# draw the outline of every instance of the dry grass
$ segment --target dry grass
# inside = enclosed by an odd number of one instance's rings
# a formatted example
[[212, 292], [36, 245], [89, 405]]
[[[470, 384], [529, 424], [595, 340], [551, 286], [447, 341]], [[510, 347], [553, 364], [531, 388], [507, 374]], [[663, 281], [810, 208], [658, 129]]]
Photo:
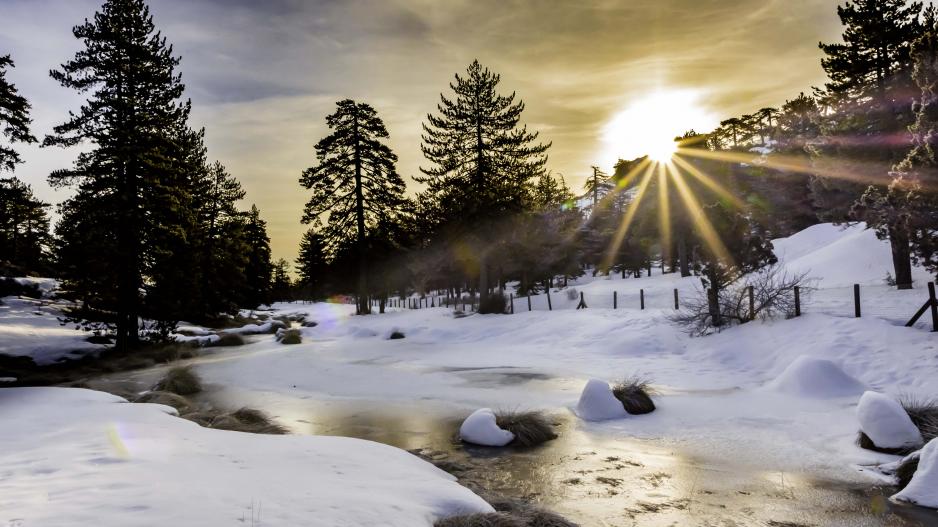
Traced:
[[145, 403], [160, 404], [172, 407], [176, 409], [181, 416], [194, 410], [194, 406], [189, 400], [182, 396], [175, 393], [163, 391], [149, 391], [137, 397], [132, 401], [135, 403]]
[[908, 414], [912, 421], [920, 431], [926, 443], [938, 436], [938, 399], [932, 398], [919, 398], [909, 395], [905, 395], [900, 398], [901, 404]]
[[438, 520], [433, 523], [434, 527], [525, 527], [528, 525], [521, 520], [509, 514], [501, 513], [475, 513], [463, 515], [455, 516]]
[[202, 391], [201, 378], [188, 366], [183, 367], [175, 367], [168, 370], [165, 376], [154, 386], [154, 390], [170, 392], [180, 395], [190, 395], [198, 393]]
[[553, 430], [553, 425], [541, 412], [531, 411], [507, 411], [501, 410], [495, 413], [497, 426], [514, 434], [515, 438], [513, 443], [527, 447], [538, 445], [557, 438], [557, 434]]
[[258, 410], [245, 407], [231, 413], [219, 415], [212, 420], [210, 426], [211, 428], [250, 433], [282, 435], [290, 432], [284, 427], [275, 423], [272, 419], [262, 412]]
[[403, 339], [405, 338], [405, 336], [402, 332], [398, 331], [394, 331], [390, 334], [389, 338], [390, 340]]
[[246, 340], [240, 334], [223, 332], [218, 335], [219, 339], [213, 342], [209, 342], [206, 346], [213, 347], [228, 347], [246, 345]]
[[909, 483], [917, 470], [919, 465], [919, 456], [910, 457], [903, 460], [899, 465], [895, 473], [898, 483], [898, 487], [900, 490], [905, 488]]
[[302, 343], [302, 335], [299, 329], [288, 329], [281, 332], [278, 336], [278, 341], [282, 344], [289, 345], [293, 345]]
[[650, 381], [641, 377], [633, 376], [625, 379], [621, 382], [615, 385], [612, 390], [615, 397], [621, 401], [625, 410], [630, 414], [637, 415], [650, 413], [656, 409], [655, 405], [650, 396], [655, 392], [650, 386]]
[[856, 444], [861, 448], [886, 454], [897, 455], [906, 455], [918, 449], [916, 448], [909, 447], [903, 448], [887, 448], [879, 447], [863, 432], [859, 430]]

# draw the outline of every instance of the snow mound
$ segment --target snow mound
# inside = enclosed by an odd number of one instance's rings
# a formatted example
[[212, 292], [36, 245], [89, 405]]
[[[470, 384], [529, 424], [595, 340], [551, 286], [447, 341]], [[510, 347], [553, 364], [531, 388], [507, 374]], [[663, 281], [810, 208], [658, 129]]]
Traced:
[[496, 418], [494, 412], [488, 408], [482, 408], [477, 410], [467, 417], [460, 428], [460, 438], [464, 441], [478, 445], [499, 447], [504, 446], [514, 440], [514, 435], [512, 432], [499, 428], [496, 422]]
[[912, 479], [905, 489], [892, 496], [892, 500], [910, 503], [924, 507], [934, 508], [938, 509], [938, 438], [931, 440], [922, 450], [919, 455], [919, 465]]
[[857, 409], [857, 414], [860, 424], [861, 431], [867, 435], [877, 447], [894, 449], [916, 447], [921, 445], [924, 441], [921, 434], [899, 402], [892, 398], [883, 394], [867, 390], [861, 397]]
[[865, 391], [865, 387], [861, 382], [845, 373], [838, 365], [831, 361], [802, 355], [797, 358], [775, 379], [769, 383], [768, 387], [776, 391], [801, 397], [818, 398], [829, 398], [849, 396], [854, 396]]
[[430, 526], [438, 518], [457, 514], [494, 511], [486, 502], [456, 482], [456, 478], [403, 450], [374, 442], [343, 437], [251, 434], [203, 428], [189, 421], [167, 415], [161, 405], [127, 403], [124, 399], [102, 392], [70, 388], [1, 388], [0, 393], [0, 451], [17, 453], [0, 457], [0, 524], [13, 519], [25, 526], [62, 527], [80, 525], [140, 527], [154, 525], [243, 525], [242, 514], [263, 508], [263, 525], [387, 526], [392, 527]]
[[588, 381], [582, 392], [577, 405], [576, 412], [579, 417], [588, 421], [594, 421], [621, 418], [629, 415], [624, 408], [622, 402], [615, 397], [609, 384], [604, 381], [593, 378]]

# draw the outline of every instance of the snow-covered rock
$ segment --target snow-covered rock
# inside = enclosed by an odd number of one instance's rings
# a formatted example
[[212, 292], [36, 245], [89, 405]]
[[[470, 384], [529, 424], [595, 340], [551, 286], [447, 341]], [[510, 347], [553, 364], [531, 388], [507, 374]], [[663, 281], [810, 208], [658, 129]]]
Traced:
[[767, 385], [772, 390], [801, 397], [818, 398], [827, 398], [853, 396], [864, 392], [866, 388], [861, 382], [845, 373], [838, 365], [831, 361], [802, 355], [797, 358], [777, 377]]
[[486, 446], [504, 446], [511, 442], [514, 438], [514, 434], [509, 431], [499, 428], [497, 424], [494, 412], [488, 408], [481, 408], [473, 413], [465, 419], [460, 428], [460, 438], [464, 441], [475, 444]]
[[898, 401], [886, 395], [868, 390], [861, 396], [857, 409], [857, 414], [860, 424], [860, 428], [879, 448], [908, 448], [920, 446], [924, 441], [920, 432]]
[[594, 421], [621, 418], [629, 415], [625, 410], [622, 403], [615, 397], [609, 384], [604, 381], [593, 378], [588, 381], [582, 392], [577, 405], [576, 412], [579, 417], [585, 420]]
[[910, 503], [921, 506], [938, 509], [938, 438], [931, 440], [922, 450], [919, 455], [919, 465], [908, 486], [898, 493], [892, 496], [892, 500]]

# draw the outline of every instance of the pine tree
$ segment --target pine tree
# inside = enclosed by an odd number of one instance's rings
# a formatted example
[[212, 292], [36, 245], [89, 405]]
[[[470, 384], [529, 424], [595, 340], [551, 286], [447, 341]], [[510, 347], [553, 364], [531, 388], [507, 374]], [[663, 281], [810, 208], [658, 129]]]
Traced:
[[290, 266], [286, 259], [280, 258], [273, 265], [271, 289], [274, 301], [286, 301], [290, 299], [290, 291], [292, 284], [289, 274]]
[[[173, 139], [174, 132], [185, 127], [191, 105], [181, 101], [184, 87], [176, 70], [180, 59], [173, 56], [172, 49], [155, 29], [149, 10], [142, 0], [108, 0], [91, 20], [75, 27], [72, 32], [85, 46], [50, 76], [64, 86], [91, 95], [78, 114], [71, 113], [68, 121], [55, 127], [53, 134], [46, 137], [44, 145], [73, 146], [83, 142], [91, 144], [92, 148], [79, 154], [73, 169], [55, 171], [49, 178], [54, 185], [76, 185], [81, 196], [82, 210], [97, 209], [94, 220], [101, 222], [94, 230], [105, 232], [115, 243], [98, 239], [69, 240], [70, 245], [85, 244], [88, 251], [97, 244], [112, 250], [104, 269], [116, 293], [113, 302], [98, 307], [116, 312], [117, 345], [121, 350], [133, 347], [139, 340], [138, 318], [143, 310], [140, 292], [149, 279], [148, 272], [172, 247], [160, 247], [154, 233], [182, 234], [175, 226], [160, 223], [166, 218], [176, 215], [187, 200], [177, 201], [179, 174], [174, 173], [173, 160], [181, 155]], [[62, 233], [75, 234], [76, 230], [68, 229]]]
[[591, 212], [595, 213], [600, 200], [610, 193], [614, 187], [609, 181], [609, 177], [597, 166], [592, 166], [592, 175], [586, 181], [583, 188], [592, 199], [592, 207]]
[[1, 178], [0, 183], [0, 274], [19, 274], [26, 275], [42, 273], [48, 271], [47, 260], [49, 245], [49, 221], [46, 211], [49, 205], [37, 199], [29, 186], [15, 178]]
[[[466, 76], [455, 75], [455, 82], [449, 84], [456, 97], [451, 99], [442, 94], [437, 108], [439, 116], [429, 115], [424, 125], [421, 149], [430, 166], [421, 168], [422, 175], [414, 179], [429, 186], [423, 197], [433, 200], [435, 209], [445, 211], [448, 222], [484, 228], [486, 223], [496, 221], [507, 214], [521, 211], [527, 201], [531, 181], [543, 173], [549, 144], [535, 143], [539, 134], [519, 125], [524, 106], [523, 102], [515, 100], [515, 93], [505, 96], [498, 93], [499, 76], [475, 61], [468, 67]], [[480, 247], [478, 254], [478, 287], [480, 295], [480, 305], [484, 305], [489, 289], [487, 257], [488, 249]], [[479, 239], [476, 245], [485, 246], [485, 242]]]
[[[910, 145], [896, 143], [893, 139], [904, 134], [913, 117], [908, 96], [912, 88], [910, 46], [922, 33], [920, 18], [922, 3], [908, 3], [903, 0], [856, 0], [838, 7], [838, 14], [844, 26], [843, 43], [818, 44], [826, 56], [822, 60], [822, 65], [829, 77], [825, 97], [834, 106], [824, 128], [825, 141], [812, 146], [816, 156], [815, 163], [822, 169], [834, 166], [849, 171], [854, 177], [861, 178], [861, 183], [820, 176], [812, 180], [812, 191], [823, 200], [816, 203], [819, 209], [846, 209], [834, 200], [860, 199], [867, 187], [882, 188], [888, 185], [890, 166], [901, 160]], [[892, 251], [896, 283], [900, 289], [912, 287], [910, 234], [903, 221], [897, 219], [895, 223], [881, 226], [876, 232], [889, 239]], [[864, 213], [871, 210], [860, 201], [847, 218], [831, 218], [835, 220], [857, 219], [876, 224], [890, 217], [899, 218], [898, 214], [880, 213], [865, 218]]]
[[242, 296], [241, 304], [252, 309], [270, 302], [272, 274], [273, 270], [271, 260], [270, 241], [266, 231], [266, 222], [260, 218], [260, 212], [256, 205], [252, 205], [250, 212], [246, 214], [242, 228], [247, 249], [245, 271], [245, 286]]
[[[304, 171], [299, 183], [314, 192], [304, 210], [303, 223], [311, 223], [322, 235], [327, 245], [333, 249], [346, 240], [355, 238], [358, 258], [357, 313], [370, 314], [367, 279], [367, 251], [366, 240], [368, 232], [384, 218], [392, 217], [403, 208], [405, 184], [394, 168], [398, 158], [384, 142], [389, 136], [384, 124], [372, 106], [346, 99], [338, 102], [336, 112], [325, 119], [333, 133], [319, 141], [315, 147], [318, 165]], [[320, 217], [329, 214], [324, 227]]]
[[296, 266], [299, 277], [298, 285], [309, 298], [318, 298], [324, 293], [325, 277], [328, 267], [325, 243], [322, 236], [313, 229], [308, 229], [301, 239], [299, 255], [296, 261]]
[[[32, 143], [38, 141], [30, 132], [29, 127], [31, 120], [29, 114], [31, 107], [28, 101], [19, 94], [15, 86], [6, 79], [6, 68], [11, 68], [15, 66], [9, 55], [0, 55], [0, 137], [4, 137], [9, 143]], [[0, 170], [13, 171], [16, 164], [21, 162], [19, 155], [11, 146], [0, 144]]]

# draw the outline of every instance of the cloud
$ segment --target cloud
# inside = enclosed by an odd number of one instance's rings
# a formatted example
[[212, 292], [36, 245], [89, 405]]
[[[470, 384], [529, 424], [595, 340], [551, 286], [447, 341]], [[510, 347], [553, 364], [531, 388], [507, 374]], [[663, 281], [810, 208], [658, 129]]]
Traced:
[[[476, 58], [502, 75], [503, 89], [516, 92], [526, 103], [525, 121], [552, 144], [549, 167], [577, 188], [602, 153], [602, 127], [631, 103], [657, 90], [696, 89], [707, 112], [726, 117], [777, 104], [823, 81], [817, 42], [837, 39], [840, 31], [834, 1], [796, 0], [628, 0], [532, 0], [264, 0], [150, 0], [156, 24], [182, 58], [181, 71], [194, 105], [193, 126], [206, 126], [210, 156], [223, 162], [243, 183], [269, 223], [275, 257], [294, 258], [303, 227], [298, 223], [305, 197], [297, 182], [301, 170], [314, 163], [313, 144], [325, 134], [324, 117], [339, 99], [349, 97], [372, 103], [387, 123], [404, 177], [416, 174], [422, 161], [419, 148], [420, 126], [454, 76]], [[69, 58], [79, 46], [69, 29], [94, 13], [102, 0], [3, 0], [0, 5], [0, 53], [11, 52], [18, 65], [10, 77], [35, 106], [35, 133], [42, 136], [81, 104], [80, 96], [56, 85], [47, 72]], [[43, 181], [50, 170], [69, 164], [75, 152], [24, 147], [26, 162], [17, 172], [46, 200], [59, 202], [66, 193], [49, 189]]]

